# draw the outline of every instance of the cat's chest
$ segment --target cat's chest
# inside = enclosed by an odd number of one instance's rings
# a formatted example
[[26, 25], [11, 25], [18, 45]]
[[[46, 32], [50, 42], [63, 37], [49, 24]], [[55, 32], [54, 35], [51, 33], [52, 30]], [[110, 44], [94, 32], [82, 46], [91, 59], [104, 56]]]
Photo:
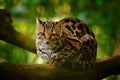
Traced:
[[52, 58], [58, 55], [60, 53], [58, 52], [56, 53], [54, 52], [57, 47], [54, 43], [50, 43], [48, 44], [41, 42], [40, 43], [39, 48], [42, 53], [43, 56], [42, 57], [50, 60]]

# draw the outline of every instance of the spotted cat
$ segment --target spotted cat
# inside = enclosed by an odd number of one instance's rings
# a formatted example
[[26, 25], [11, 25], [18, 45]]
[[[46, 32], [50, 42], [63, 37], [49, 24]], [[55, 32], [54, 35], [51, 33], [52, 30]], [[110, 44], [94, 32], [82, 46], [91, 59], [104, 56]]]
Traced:
[[96, 59], [97, 44], [94, 33], [92, 31], [83, 21], [76, 18], [68, 17], [67, 18], [63, 18], [63, 19], [57, 22], [47, 21], [45, 21], [39, 20], [37, 17], [36, 22], [36, 42], [37, 54], [41, 57], [48, 60], [48, 62], [47, 63], [54, 66], [58, 66], [63, 63], [70, 62], [72, 65], [72, 67], [79, 64], [80, 67], [78, 68], [84, 69], [89, 66], [90, 66], [95, 63]]

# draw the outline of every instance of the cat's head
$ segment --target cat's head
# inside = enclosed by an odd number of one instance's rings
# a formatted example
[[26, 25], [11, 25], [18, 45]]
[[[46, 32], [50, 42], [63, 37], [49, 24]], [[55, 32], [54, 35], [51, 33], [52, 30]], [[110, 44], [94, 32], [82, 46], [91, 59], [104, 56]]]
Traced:
[[61, 34], [61, 30], [59, 25], [58, 22], [46, 21], [38, 20], [40, 19], [36, 18], [36, 35], [37, 39], [41, 40], [43, 43], [48, 44], [52, 42], [54, 42], [60, 39]]

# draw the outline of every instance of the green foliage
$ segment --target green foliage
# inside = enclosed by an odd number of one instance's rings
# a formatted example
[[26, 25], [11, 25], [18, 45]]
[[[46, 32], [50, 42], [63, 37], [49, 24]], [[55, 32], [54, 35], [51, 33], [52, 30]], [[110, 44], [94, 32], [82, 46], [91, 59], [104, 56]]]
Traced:
[[28, 55], [27, 51], [25, 51], [22, 49], [21, 49], [9, 44], [2, 41], [0, 41], [0, 62], [4, 62], [15, 63], [23, 63], [27, 62], [28, 56]]

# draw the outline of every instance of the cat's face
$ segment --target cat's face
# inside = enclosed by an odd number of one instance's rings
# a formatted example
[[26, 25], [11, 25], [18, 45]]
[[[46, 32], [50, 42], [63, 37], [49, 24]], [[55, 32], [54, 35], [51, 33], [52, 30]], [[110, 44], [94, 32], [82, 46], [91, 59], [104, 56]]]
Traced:
[[48, 45], [52, 44], [56, 44], [56, 42], [58, 42], [60, 38], [61, 34], [60, 36], [61, 32], [60, 34], [60, 27], [55, 25], [57, 25], [57, 22], [44, 22], [40, 20], [36, 19], [36, 28], [37, 26], [36, 31], [36, 35], [37, 39], [38, 39], [43, 43]]

